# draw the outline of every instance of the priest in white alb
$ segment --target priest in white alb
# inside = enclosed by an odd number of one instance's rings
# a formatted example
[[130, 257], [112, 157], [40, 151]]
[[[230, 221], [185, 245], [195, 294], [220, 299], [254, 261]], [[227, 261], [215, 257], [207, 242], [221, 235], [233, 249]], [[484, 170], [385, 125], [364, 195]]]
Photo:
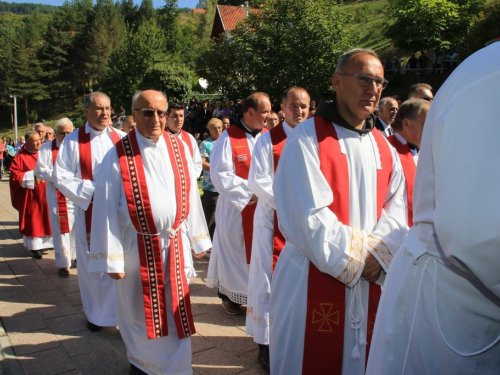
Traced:
[[382, 65], [377, 55], [372, 50], [354, 49], [341, 56], [332, 79], [332, 84], [336, 94], [333, 102], [321, 102], [312, 118], [299, 125], [288, 137], [282, 153], [274, 181], [274, 195], [280, 229], [286, 241], [277, 263], [272, 281], [270, 312], [270, 361], [272, 374], [328, 374], [363, 375], [384, 275], [390, 269], [393, 256], [402, 242], [407, 230], [404, 202], [404, 175], [396, 152], [374, 126], [373, 112], [387, 83]]
[[407, 221], [410, 228], [413, 224], [413, 192], [415, 175], [418, 161], [418, 157], [423, 129], [426, 117], [430, 106], [430, 102], [420, 99], [408, 99], [400, 107], [394, 121], [391, 126], [395, 133], [387, 138], [389, 142], [396, 150], [400, 159], [405, 178], [405, 195], [404, 195], [407, 214]]
[[[297, 125], [308, 118], [310, 102], [310, 96], [306, 90], [297, 86], [292, 86], [283, 93], [281, 107], [285, 117], [285, 121], [278, 124], [259, 138], [255, 146], [251, 163], [248, 182], [249, 189], [259, 198], [254, 218], [254, 238], [252, 244], [252, 255], [249, 273], [249, 279], [246, 324], [246, 333], [252, 335], [259, 348], [258, 360], [264, 368], [269, 369], [269, 304], [272, 274], [280, 253], [284, 245], [284, 239], [278, 228], [278, 223], [276, 219], [273, 186], [274, 175], [287, 137]], [[276, 112], [272, 115], [277, 116]]]
[[457, 67], [438, 91], [428, 113], [423, 134], [414, 188], [414, 207], [413, 224], [403, 245], [394, 259], [387, 277], [379, 308], [367, 370], [368, 375], [467, 374], [495, 375], [500, 373], [500, 229], [500, 212], [497, 205], [500, 182], [500, 154], [498, 150], [498, 113], [500, 77], [500, 42], [496, 42], [470, 56]]
[[46, 193], [49, 210], [56, 264], [59, 276], [65, 278], [69, 277], [69, 269], [76, 258], [74, 223], [74, 206], [73, 202], [69, 200], [56, 188], [54, 183], [53, 168], [60, 146], [65, 136], [73, 132], [73, 123], [67, 118], [62, 118], [55, 122], [55, 128], [56, 138], [47, 142], [40, 148], [35, 173], [38, 178], [47, 182]]
[[207, 287], [217, 287], [223, 308], [230, 314], [241, 314], [240, 306], [247, 304], [248, 279], [252, 245], [253, 229], [253, 221], [256, 204], [258, 199], [248, 187], [248, 174], [254, 146], [261, 134], [271, 110], [271, 104], [268, 94], [257, 92], [249, 96], [243, 103], [243, 115], [218, 138], [210, 156], [210, 175], [213, 183], [219, 194], [215, 219], [217, 224], [213, 240], [214, 244], [212, 251], [208, 270], [207, 281]]
[[116, 326], [114, 282], [105, 274], [89, 273], [89, 249], [93, 203], [93, 195], [95, 188], [94, 176], [97, 172], [104, 157], [113, 146], [126, 134], [110, 126], [111, 116], [110, 98], [101, 92], [93, 92], [84, 98], [84, 109], [87, 119], [86, 124], [66, 137], [60, 146], [53, 172], [57, 188], [75, 205], [75, 230], [76, 254], [78, 265], [78, 278], [84, 313], [88, 319], [87, 326], [90, 331], [98, 331], [103, 326]]
[[165, 131], [167, 99], [160, 91], [147, 90], [135, 93], [132, 101], [133, 115], [137, 128], [116, 145], [105, 158], [96, 178], [95, 205], [100, 209], [95, 211], [92, 223], [92, 232], [90, 270], [94, 272], [107, 272], [116, 285], [117, 320], [132, 368], [131, 373], [166, 374], [192, 374], [191, 361], [191, 336], [195, 333], [188, 282], [195, 274], [193, 266], [191, 247], [196, 257], [200, 257], [212, 246], [203, 213], [193, 163], [187, 145], [179, 138]]

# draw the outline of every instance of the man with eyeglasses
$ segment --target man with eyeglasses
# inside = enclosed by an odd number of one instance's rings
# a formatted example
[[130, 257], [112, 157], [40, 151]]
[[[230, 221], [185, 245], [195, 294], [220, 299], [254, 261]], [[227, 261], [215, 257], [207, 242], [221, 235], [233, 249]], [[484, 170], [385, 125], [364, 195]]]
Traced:
[[211, 246], [197, 185], [197, 178], [187, 145], [178, 137], [164, 131], [167, 120], [167, 99], [163, 93], [153, 90], [135, 92], [132, 101], [132, 111], [137, 127], [106, 155], [96, 176], [95, 204], [100, 210], [93, 216], [90, 270], [96, 272], [106, 272], [116, 283], [117, 320], [131, 366], [130, 374], [191, 374], [191, 337], [195, 332], [190, 300], [188, 281], [194, 274], [191, 246], [197, 257], [202, 257]]
[[184, 120], [184, 107], [177, 103], [172, 103], [168, 105], [167, 114], [167, 131], [183, 140], [186, 144], [189, 150], [192, 159], [194, 164], [195, 172], [199, 178], [202, 170], [202, 161], [198, 145], [196, 139], [187, 131], [183, 130]]
[[34, 126], [34, 130], [39, 134], [42, 144], [46, 142], [46, 126], [42, 123], [36, 123]]
[[378, 108], [379, 109], [378, 116], [375, 122], [375, 127], [386, 137], [387, 137], [395, 133], [391, 127], [397, 114], [399, 105], [396, 99], [391, 97], [385, 97], [380, 100]]
[[[249, 274], [248, 301], [246, 323], [246, 334], [252, 335], [259, 348], [258, 360], [264, 368], [269, 369], [269, 304], [272, 274], [280, 253], [284, 245], [284, 239], [278, 228], [278, 223], [275, 212], [273, 185], [274, 174], [277, 167], [282, 150], [288, 136], [296, 126], [307, 119], [310, 105], [310, 97], [307, 91], [301, 87], [293, 86], [285, 91], [282, 96], [281, 108], [285, 116], [285, 121], [279, 124], [261, 136], [257, 142], [253, 153], [248, 182], [249, 187], [259, 199], [254, 217], [254, 239], [252, 245], [252, 256]], [[277, 113], [272, 113], [271, 116], [277, 117]]]
[[433, 98], [432, 88], [429, 84], [423, 83], [418, 83], [413, 85], [412, 85], [409, 90], [408, 98], [411, 99], [422, 99], [427, 101], [432, 102], [434, 97]]
[[271, 104], [268, 94], [257, 92], [249, 96], [243, 103], [243, 116], [237, 119], [235, 123], [220, 135], [210, 155], [210, 174], [213, 185], [219, 193], [215, 220], [217, 224], [213, 239], [214, 245], [211, 254], [207, 277], [207, 286], [211, 288], [218, 288], [218, 294], [222, 301], [222, 305], [226, 312], [233, 315], [241, 314], [241, 305], [247, 304], [248, 278], [253, 236], [253, 221], [257, 198], [248, 186], [248, 175], [252, 156], [255, 145], [268, 118], [271, 110]]
[[279, 120], [277, 112], [273, 111], [271, 111], [270, 116], [267, 120], [265, 128], [268, 130], [270, 130], [275, 127], [279, 124]]
[[383, 280], [392, 260], [407, 231], [404, 201], [404, 176], [396, 152], [374, 126], [375, 118], [373, 113], [387, 84], [381, 62], [373, 50], [355, 49], [341, 55], [332, 79], [335, 96], [333, 102], [320, 102], [314, 117], [304, 122], [289, 135], [282, 153], [274, 180], [274, 198], [281, 231], [287, 243], [281, 252], [273, 276], [270, 306], [270, 354], [271, 374], [339, 374], [360, 375], [364, 374], [370, 340]]
[[[106, 275], [102, 273], [90, 273], [89, 268], [89, 248], [93, 207], [93, 198], [95, 187], [94, 177], [104, 157], [114, 145], [126, 134], [112, 127], [110, 123], [111, 115], [110, 99], [106, 94], [99, 92], [94, 92], [84, 97], [84, 112], [87, 118], [87, 122], [77, 130], [66, 136], [60, 147], [54, 166], [53, 174], [56, 187], [75, 205], [75, 233], [76, 255], [78, 266], [78, 278], [84, 313], [88, 319], [87, 326], [90, 331], [98, 331], [103, 326], [116, 326], [114, 282]], [[99, 215], [99, 207], [96, 205], [96, 214]]]
[[76, 259], [75, 246], [74, 219], [74, 206], [73, 202], [69, 200], [56, 188], [54, 183], [53, 168], [60, 146], [64, 138], [68, 135], [73, 132], [73, 123], [67, 118], [60, 118], [55, 124], [56, 138], [51, 141], [46, 142], [40, 149], [35, 172], [36, 177], [47, 182], [46, 192], [46, 196], [50, 209], [50, 221], [52, 232], [55, 255], [55, 260], [59, 276], [63, 278], [68, 278], [70, 273], [69, 270], [72, 264], [72, 261]]

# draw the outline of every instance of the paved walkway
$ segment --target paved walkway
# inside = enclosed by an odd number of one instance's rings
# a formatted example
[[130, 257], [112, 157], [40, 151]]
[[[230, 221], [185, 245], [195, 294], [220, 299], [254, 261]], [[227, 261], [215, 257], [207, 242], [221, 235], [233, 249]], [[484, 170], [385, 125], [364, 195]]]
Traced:
[[[126, 355], [126, 349], [117, 328], [105, 328], [96, 334], [87, 330], [81, 303], [76, 270], [72, 270], [69, 279], [59, 278], [52, 250], [40, 260], [34, 260], [22, 245], [22, 237], [18, 232], [18, 213], [11, 205], [8, 184], [5, 180], [0, 183], [0, 375], [35, 374], [39, 375], [60, 374], [74, 375], [79, 374], [128, 374], [129, 366]], [[224, 312], [214, 289], [208, 289], [205, 285], [208, 263], [207, 259], [195, 260], [198, 277], [191, 281], [191, 298], [197, 333], [192, 338], [192, 358], [194, 374], [266, 374], [257, 361], [257, 347], [251, 337], [245, 335], [245, 315], [231, 316]]]

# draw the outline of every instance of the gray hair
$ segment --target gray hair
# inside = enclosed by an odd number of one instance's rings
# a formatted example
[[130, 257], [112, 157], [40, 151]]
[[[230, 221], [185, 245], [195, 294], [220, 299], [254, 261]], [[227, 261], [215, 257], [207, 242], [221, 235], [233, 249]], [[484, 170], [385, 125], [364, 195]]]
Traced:
[[379, 56], [376, 53], [376, 52], [370, 49], [356, 48], [348, 51], [341, 55], [339, 59], [336, 67], [335, 72], [336, 73], [342, 72], [343, 69], [354, 56], [361, 54], [367, 54], [375, 57], [379, 60]]
[[379, 104], [379, 108], [384, 106], [385, 104], [391, 100], [394, 100], [397, 104], [397, 100], [393, 97], [387, 96], [389, 97], [385, 97], [381, 99], [380, 98]]
[[[136, 106], [137, 101], [138, 99], [145, 90], [139, 90], [134, 93], [132, 100], [132, 108], [133, 110]], [[167, 102], [168, 103], [166, 94], [164, 92], [157, 90], [152, 90], [159, 93], [164, 97]]]
[[26, 132], [25, 135], [25, 140], [28, 139], [31, 134], [36, 134], [37, 136], [39, 135], [37, 131], [33, 130], [30, 130]]
[[426, 83], [418, 83], [413, 85], [409, 88], [408, 96], [411, 98], [413, 94], [416, 94], [426, 90], [432, 91], [432, 86]]
[[34, 128], [35, 130], [39, 128], [39, 127], [43, 127], [45, 131], [46, 129], [46, 127], [43, 123], [39, 122], [40, 123], [36, 123], [34, 126]]
[[56, 121], [54, 125], [54, 128], [58, 131], [62, 128], [67, 125], [71, 125], [73, 128], [73, 124], [72, 122], [69, 118], [65, 117]]
[[85, 108], [88, 108], [92, 106], [95, 102], [95, 98], [97, 97], [101, 97], [101, 96], [105, 97], [111, 102], [109, 97], [105, 94], [101, 92], [93, 92], [85, 96], [84, 100], [84, 104]]
[[403, 120], [408, 119], [414, 121], [419, 115], [424, 105], [430, 105], [429, 102], [422, 99], [408, 99], [400, 106], [395, 119], [391, 126], [393, 130], [398, 131], [402, 130], [403, 126]]

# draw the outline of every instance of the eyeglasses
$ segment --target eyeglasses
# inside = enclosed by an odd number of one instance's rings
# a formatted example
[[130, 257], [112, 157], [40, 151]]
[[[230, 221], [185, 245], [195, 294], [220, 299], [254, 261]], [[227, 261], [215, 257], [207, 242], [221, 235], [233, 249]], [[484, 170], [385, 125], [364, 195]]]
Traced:
[[422, 99], [426, 101], [431, 102], [433, 101], [433, 98], [431, 97], [423, 97]]
[[91, 107], [96, 111], [98, 112], [102, 112], [104, 111], [109, 112], [111, 111], [111, 107], [110, 106], [104, 107], [96, 106]]
[[348, 76], [357, 77], [357, 82], [359, 86], [363, 87], [367, 87], [371, 86], [373, 82], [375, 82], [377, 87], [377, 88], [382, 90], [386, 88], [389, 82], [389, 81], [384, 78], [375, 78], [368, 75], [363, 75], [343, 73], [336, 73], [339, 75], [344, 76]]
[[144, 117], [149, 118], [153, 117], [156, 112], [158, 116], [160, 118], [164, 118], [166, 115], [167, 114], [165, 110], [160, 110], [144, 109], [140, 109], [134, 108], [135, 111], [140, 112], [142, 113]]

